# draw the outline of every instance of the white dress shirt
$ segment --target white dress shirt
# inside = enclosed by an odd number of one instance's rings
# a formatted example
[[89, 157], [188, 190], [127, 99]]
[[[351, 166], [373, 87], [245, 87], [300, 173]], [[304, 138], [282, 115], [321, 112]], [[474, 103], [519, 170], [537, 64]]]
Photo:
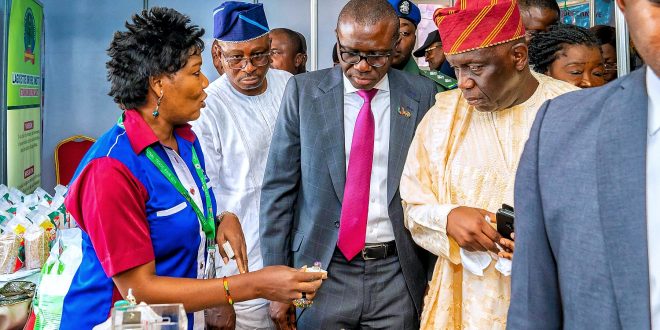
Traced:
[[[267, 158], [275, 123], [288, 79], [292, 76], [289, 72], [269, 68], [266, 76], [267, 88], [264, 93], [254, 96], [246, 96], [235, 89], [225, 74], [209, 85], [205, 90], [208, 95], [205, 101], [206, 107], [201, 110], [201, 117], [191, 124], [204, 153], [206, 170], [215, 196], [218, 212], [226, 210], [235, 213], [238, 217], [242, 226], [247, 247], [249, 270], [254, 271], [264, 267], [260, 250], [259, 225], [260, 196]], [[234, 304], [238, 318], [254, 316], [255, 308], [267, 307], [267, 301], [261, 299]], [[221, 259], [216, 261], [219, 276], [228, 276], [238, 274], [237, 264], [232, 260], [226, 266]], [[248, 324], [247, 328], [262, 328], [261, 324]]]
[[660, 238], [660, 202], [660, 158], [660, 78], [652, 71], [650, 67], [647, 67], [646, 81], [648, 97], [648, 125], [646, 181], [647, 229], [649, 268], [650, 291], [651, 317], [652, 328], [656, 329], [660, 329]]
[[[371, 108], [375, 121], [374, 150], [372, 170], [370, 185], [370, 192], [366, 238], [366, 243], [380, 243], [394, 240], [393, 228], [388, 213], [387, 188], [389, 141], [390, 137], [390, 89], [388, 77], [386, 74], [374, 88], [379, 90], [371, 102]], [[344, 121], [345, 141], [346, 171], [348, 167], [352, 141], [356, 120], [364, 101], [357, 93], [358, 89], [352, 86], [347, 77], [343, 76], [344, 94]]]

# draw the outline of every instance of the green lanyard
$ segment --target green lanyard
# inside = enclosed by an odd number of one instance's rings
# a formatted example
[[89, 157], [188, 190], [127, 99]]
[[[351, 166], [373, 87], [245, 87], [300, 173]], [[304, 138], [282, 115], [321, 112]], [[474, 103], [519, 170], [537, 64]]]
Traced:
[[[193, 209], [199, 220], [207, 240], [207, 246], [210, 250], [215, 242], [215, 227], [210, 194], [205, 177], [195, 150], [194, 145], [192, 148], [192, 163], [201, 182], [207, 206], [207, 215], [205, 216], [194, 201], [179, 179], [166, 164], [160, 156], [150, 147], [146, 147], [146, 156], [158, 169], [182, 196], [186, 199]], [[118, 125], [123, 128], [123, 114], [118, 121]]]

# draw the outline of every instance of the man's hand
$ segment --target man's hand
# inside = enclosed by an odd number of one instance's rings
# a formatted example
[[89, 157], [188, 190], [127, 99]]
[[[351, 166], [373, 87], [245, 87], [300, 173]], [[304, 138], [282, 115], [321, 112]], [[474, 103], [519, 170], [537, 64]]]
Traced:
[[514, 242], [515, 238], [515, 234], [513, 232], [511, 235], [511, 240], [505, 238], [501, 238], [499, 242], [500, 246], [504, 249], [498, 253], [498, 256], [511, 260], [512, 260], [515, 247], [515, 243]]
[[211, 330], [234, 330], [236, 325], [236, 316], [235, 311], [232, 305], [224, 305], [216, 307], [205, 310], [205, 317], [206, 329]]
[[218, 245], [218, 250], [225, 264], [229, 263], [229, 259], [222, 246], [227, 241], [228, 241], [234, 253], [238, 268], [240, 273], [246, 273], [249, 271], [248, 266], [247, 249], [245, 239], [239, 219], [232, 213], [225, 213], [217, 229], [217, 236], [216, 240]]
[[454, 209], [449, 213], [447, 221], [447, 234], [455, 240], [459, 246], [469, 251], [491, 251], [498, 254], [499, 250], [495, 243], [500, 241], [501, 235], [487, 222], [483, 220], [490, 217], [490, 222], [495, 222], [496, 218], [495, 214], [482, 209], [461, 206]]
[[270, 302], [269, 313], [271, 318], [274, 322], [277, 330], [296, 330], [296, 319], [295, 308], [292, 304], [288, 303], [284, 303], [272, 301]]

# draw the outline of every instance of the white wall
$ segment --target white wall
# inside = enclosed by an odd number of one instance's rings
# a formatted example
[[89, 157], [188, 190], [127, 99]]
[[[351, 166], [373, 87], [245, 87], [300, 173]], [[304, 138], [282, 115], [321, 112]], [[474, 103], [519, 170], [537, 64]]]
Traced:
[[42, 187], [51, 191], [55, 184], [53, 152], [58, 142], [72, 135], [82, 134], [96, 138], [113, 125], [121, 112], [108, 95], [109, 87], [106, 77], [105, 63], [108, 58], [105, 52], [115, 31], [120, 29], [131, 14], [142, 8], [142, 1], [133, 0], [97, 1], [51, 1], [44, 1], [45, 25], [45, 73], [43, 125]]
[[[44, 0], [46, 37], [45, 56], [45, 72], [44, 137], [42, 163], [42, 187], [51, 191], [55, 184], [53, 152], [58, 142], [70, 136], [80, 134], [97, 138], [115, 123], [120, 111], [108, 95], [109, 87], [106, 77], [105, 61], [109, 60], [105, 52], [115, 31], [124, 29], [123, 24], [133, 13], [143, 10], [143, 0], [54, 1]], [[259, 0], [264, 6], [270, 28], [286, 27], [305, 34], [309, 50], [311, 46], [310, 0]], [[213, 27], [212, 12], [222, 1], [201, 0], [197, 1], [181, 0], [149, 0], [149, 6], [165, 6], [174, 8], [191, 17], [193, 23], [205, 29], [206, 50], [203, 54], [203, 71], [211, 81], [219, 77], [211, 63], [210, 48]], [[331, 48], [335, 41], [334, 31], [338, 14], [347, 0], [319, 0], [319, 26], [318, 31], [319, 41], [318, 68], [326, 68], [332, 65]]]

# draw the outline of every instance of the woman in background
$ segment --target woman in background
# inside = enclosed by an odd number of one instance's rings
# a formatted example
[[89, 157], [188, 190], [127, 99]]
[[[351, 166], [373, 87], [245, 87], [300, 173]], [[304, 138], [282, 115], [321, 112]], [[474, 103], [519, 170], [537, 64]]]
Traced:
[[548, 31], [537, 33], [529, 45], [530, 64], [534, 71], [548, 75], [556, 79], [565, 81], [582, 88], [598, 87], [605, 84], [605, 69], [600, 47], [597, 38], [587, 29], [572, 25], [561, 24], [552, 26]]
[[124, 111], [117, 123], [97, 141], [84, 158], [74, 176], [66, 201], [67, 208], [83, 230], [82, 262], [65, 297], [61, 325], [61, 329], [90, 329], [106, 320], [115, 301], [122, 299], [131, 287], [136, 299], [150, 304], [169, 303], [182, 303], [188, 313], [189, 329], [204, 329], [203, 310], [259, 297], [284, 302], [303, 297], [311, 299], [321, 283], [321, 274], [303, 272], [284, 266], [267, 267], [261, 270], [220, 279], [204, 279], [206, 266], [214, 273], [213, 264], [205, 262], [207, 254], [212, 256], [215, 244], [230, 241], [240, 268], [246, 271], [245, 243], [239, 221], [233, 214], [227, 212], [217, 213], [213, 192], [206, 179], [204, 160], [200, 146], [188, 122], [198, 118], [206, 96], [204, 89], [209, 82], [201, 72], [204, 30], [190, 24], [189, 18], [172, 9], [155, 7], [134, 17], [126, 25], [127, 30], [116, 32], [109, 48], [108, 76], [111, 86], [109, 94]]
[[617, 79], [617, 64], [616, 41], [616, 35], [615, 28], [607, 25], [596, 25], [589, 29], [594, 34], [598, 41], [601, 49], [604, 62], [605, 71], [604, 80], [607, 82]]

